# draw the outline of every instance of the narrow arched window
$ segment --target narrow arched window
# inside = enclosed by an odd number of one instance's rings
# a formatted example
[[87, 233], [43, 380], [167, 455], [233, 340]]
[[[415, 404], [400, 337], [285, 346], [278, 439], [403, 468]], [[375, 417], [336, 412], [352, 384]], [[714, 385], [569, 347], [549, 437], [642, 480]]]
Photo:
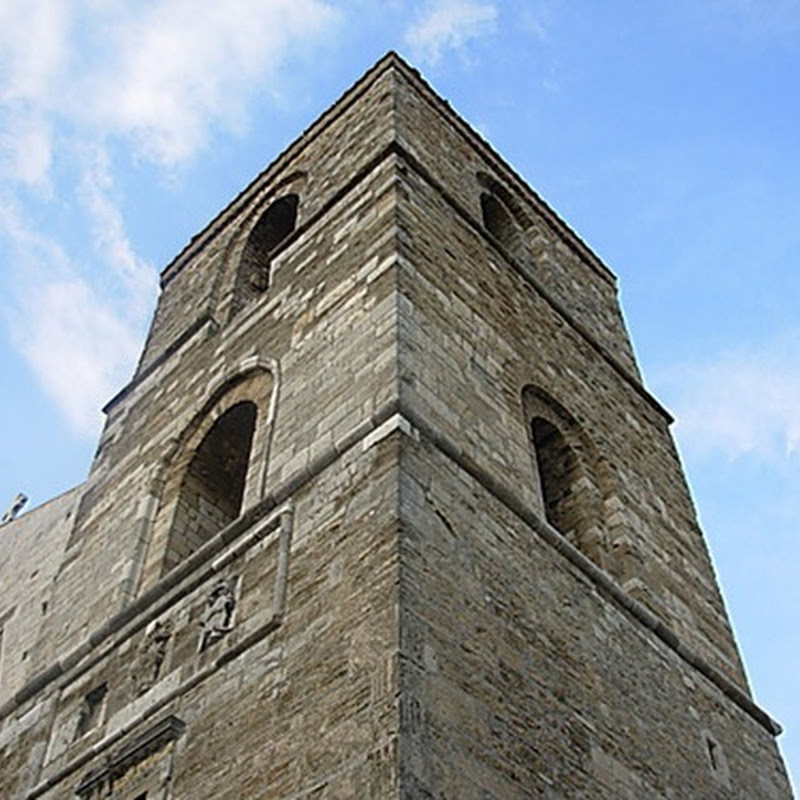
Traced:
[[484, 227], [501, 245], [512, 257], [519, 257], [521, 249], [520, 234], [513, 217], [506, 207], [494, 194], [484, 192], [481, 196], [481, 207]]
[[254, 402], [244, 401], [232, 406], [214, 422], [191, 457], [181, 482], [174, 516], [168, 539], [162, 574], [173, 568], [227, 525], [238, 517], [241, 510], [257, 414]]
[[577, 420], [554, 398], [538, 387], [530, 385], [523, 389], [522, 399], [531, 454], [532, 482], [530, 499], [549, 525], [561, 533], [568, 541], [599, 566], [607, 570], [608, 549], [604, 520], [604, 486], [610, 485], [606, 469], [593, 441], [588, 437]]
[[241, 272], [254, 291], [263, 291], [269, 286], [270, 272], [270, 263], [274, 252], [279, 246], [295, 229], [297, 216], [298, 195], [292, 194], [280, 198], [271, 204], [260, 218], [250, 233], [242, 255]]
[[567, 537], [575, 540], [582, 527], [581, 515], [587, 516], [588, 509], [581, 509], [581, 493], [578, 488], [580, 473], [579, 460], [562, 434], [553, 424], [540, 417], [535, 417], [531, 423], [531, 439], [534, 450], [543, 506], [546, 518], [549, 523]]

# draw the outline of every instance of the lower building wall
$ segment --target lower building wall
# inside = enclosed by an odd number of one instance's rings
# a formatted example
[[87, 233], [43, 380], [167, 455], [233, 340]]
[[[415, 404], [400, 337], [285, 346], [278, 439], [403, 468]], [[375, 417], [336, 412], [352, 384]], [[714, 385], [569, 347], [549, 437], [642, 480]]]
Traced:
[[310, 797], [396, 797], [398, 708], [397, 689], [398, 616], [397, 597], [397, 440], [386, 439], [354, 448], [304, 485], [287, 502], [253, 523], [155, 599], [117, 633], [99, 642], [83, 661], [4, 721], [0, 734], [0, 796], [10, 798], [114, 798], [120, 800], [181, 800]]
[[401, 797], [438, 799], [587, 798], [727, 798], [784, 800], [792, 794], [772, 735], [537, 534], [493, 494], [431, 444], [408, 440], [401, 463]]
[[266, 515], [248, 520], [146, 602], [117, 632], [95, 636], [85, 655], [4, 719], [0, 731], [0, 796], [11, 798], [150, 800], [285, 798], [433, 798], [447, 800], [538, 798], [727, 798], [783, 800], [792, 796], [773, 738], [764, 727], [633, 616], [595, 580], [541, 537], [481, 482], [403, 420], [368, 434]]

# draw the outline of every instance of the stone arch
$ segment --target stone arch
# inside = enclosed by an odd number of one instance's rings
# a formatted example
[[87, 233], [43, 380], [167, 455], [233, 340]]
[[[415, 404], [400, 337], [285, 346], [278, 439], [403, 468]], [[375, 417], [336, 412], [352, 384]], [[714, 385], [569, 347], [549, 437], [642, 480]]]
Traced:
[[538, 488], [546, 518], [553, 526], [567, 535], [571, 532], [579, 530], [582, 512], [580, 493], [574, 490], [581, 478], [581, 467], [579, 459], [559, 429], [545, 418], [537, 416], [532, 419], [530, 425], [531, 441], [536, 462], [539, 484]]
[[241, 255], [240, 272], [240, 281], [246, 281], [253, 292], [262, 292], [268, 288], [270, 275], [269, 269], [272, 256], [275, 251], [291, 234], [296, 226], [299, 197], [296, 193], [284, 195], [272, 202], [260, 217], [250, 232]]
[[153, 485], [153, 493], [158, 499], [139, 585], [139, 592], [147, 589], [263, 497], [276, 395], [274, 369], [254, 357], [211, 386], [205, 400], [165, 453]]
[[181, 478], [162, 566], [162, 573], [166, 573], [187, 558], [218, 532], [236, 519], [241, 511], [257, 415], [256, 405], [252, 401], [244, 400], [235, 404], [216, 419], [193, 451]]
[[604, 464], [593, 443], [577, 420], [559, 403], [547, 393], [537, 387], [529, 386], [523, 390], [523, 405], [529, 441], [534, 488], [540, 511], [548, 523], [597, 564], [607, 570], [609, 558], [603, 515], [605, 487], [607, 483]]
[[301, 208], [301, 199], [306, 180], [305, 172], [298, 171], [290, 174], [276, 184], [261, 198], [253, 203], [251, 209], [241, 223], [238, 231], [229, 245], [225, 258], [232, 271], [232, 284], [228, 284], [229, 293], [222, 303], [227, 308], [222, 315], [230, 318], [267, 291], [271, 283], [273, 262], [275, 257], [290, 240], [297, 226]]
[[510, 191], [486, 173], [479, 172], [476, 179], [483, 190], [479, 198], [482, 224], [485, 229], [507, 254], [516, 261], [523, 263], [527, 262], [528, 254], [525, 232], [528, 226], [528, 218]]

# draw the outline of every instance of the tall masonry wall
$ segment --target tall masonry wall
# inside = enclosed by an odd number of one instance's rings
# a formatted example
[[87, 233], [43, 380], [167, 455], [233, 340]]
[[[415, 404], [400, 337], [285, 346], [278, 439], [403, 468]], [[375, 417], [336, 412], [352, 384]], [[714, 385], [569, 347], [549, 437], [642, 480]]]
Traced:
[[[7, 596], [0, 599], [0, 797], [136, 800], [218, 798], [523, 798], [684, 797], [788, 798], [792, 795], [773, 739], [779, 728], [752, 700], [670, 434], [668, 415], [643, 388], [618, 305], [614, 276], [476, 134], [398, 57], [390, 53], [301, 136], [167, 266], [153, 323], [133, 380], [106, 406], [107, 422], [86, 484], [0, 530], [14, 552], [0, 567]], [[36, 576], [7, 583], [7, 565], [18, 571], [40, 544], [49, 550]]]
[[[207, 563], [164, 592], [120, 630], [106, 637], [96, 654], [66, 674], [55, 692], [5, 721], [0, 738], [0, 796], [10, 798], [149, 797], [241, 799], [314, 795], [332, 797], [392, 797], [396, 783], [397, 691], [397, 444], [389, 439], [378, 440], [370, 449], [353, 448], [331, 469], [309, 481], [283, 505]], [[198, 653], [198, 631], [209, 591], [220, 578], [236, 580], [237, 605], [234, 629], [216, 645]], [[85, 697], [98, 686], [107, 686], [101, 722], [76, 736]], [[159, 679], [150, 683], [154, 640], [160, 630], [170, 632]]]
[[599, 584], [548, 542], [482, 480], [424, 437], [422, 443], [409, 442], [403, 452], [401, 475], [401, 705], [400, 772], [404, 797], [499, 798], [597, 799], [616, 798], [790, 798], [792, 794], [771, 733], [636, 619]]
[[[275, 163], [166, 269], [153, 326], [134, 380], [107, 408], [108, 422], [71, 525], [23, 686], [2, 687], [0, 795], [10, 797], [162, 797], [285, 797], [324, 790], [325, 796], [390, 797], [396, 784], [397, 688], [397, 443], [391, 437], [397, 381], [395, 157], [391, 149], [394, 77], [385, 71], [358, 86]], [[257, 416], [240, 515], [171, 572], [162, 572], [181, 485], [172, 479], [176, 469], [231, 406], [254, 400]], [[266, 208], [287, 191], [301, 195], [294, 231], [270, 256], [269, 288], [256, 296], [235, 302], [243, 246]], [[213, 629], [211, 597], [224, 598], [229, 590], [236, 604], [222, 631]], [[204, 647], [207, 630], [222, 638]]]
[[[677, 787], [692, 786], [697, 797], [785, 797], [790, 793], [769, 725], [746, 714], [690, 662], [698, 657], [747, 697], [746, 678], [669, 430], [670, 417], [643, 388], [620, 313], [614, 278], [474, 133], [459, 124], [432, 94], [399, 80], [398, 138], [404, 149], [400, 209], [400, 401], [424, 443], [404, 449], [401, 491], [401, 622], [403, 726], [401, 770], [413, 796], [438, 791], [457, 797], [667, 797]], [[538, 484], [529, 424], [546, 410], [576, 430], [594, 485], [582, 510], [585, 539], [568, 538], [592, 563], [563, 557], [561, 536], [544, 545], [529, 519], [548, 517]], [[504, 200], [524, 246], [488, 234], [481, 199], [488, 189]], [[661, 625], [693, 653], [679, 655], [652, 631]], [[626, 608], [632, 599], [645, 613], [636, 618]], [[610, 603], [608, 584], [622, 590]], [[595, 565], [606, 573], [595, 582]]]
[[[357, 109], [346, 110], [301, 146], [293, 148], [165, 271], [161, 296], [139, 370], [131, 385], [108, 406], [108, 419], [87, 484], [65, 562], [57, 578], [54, 599], [40, 647], [41, 668], [78, 643], [104, 619], [124, 608], [133, 598], [152, 587], [159, 577], [156, 551], [163, 526], [158, 512], [172, 459], [191, 426], [217, 394], [242, 377], [261, 370], [267, 375], [254, 444], [269, 475], [249, 479], [244, 507], [256, 506], [265, 488], [286, 478], [312, 460], [315, 450], [329, 445], [387, 400], [395, 384], [392, 259], [394, 227], [392, 161], [374, 161], [391, 137], [391, 101], [385, 79], [369, 86]], [[295, 233], [273, 260], [270, 290], [235, 317], [225, 317], [239, 252], [258, 215], [280, 191], [286, 177], [302, 173], [304, 189]], [[334, 148], [335, 142], [354, 136], [351, 147]]]
[[[618, 355], [630, 352], [611, 277], [582, 254], [572, 235], [543, 218], [527, 193], [514, 194], [527, 217], [535, 221], [537, 246], [556, 252], [571, 247], [573, 255], [562, 262], [563, 275], [554, 279], [548, 271], [538, 275], [538, 259], [523, 269], [487, 236], [481, 223], [479, 174], [488, 173], [499, 183], [513, 188], [514, 175], [473, 135], [468, 138], [444, 123], [441, 110], [421, 93], [407, 89], [399, 108], [406, 127], [445, 141], [453, 175], [445, 172], [446, 160], [429, 157], [406, 170], [400, 220], [405, 232], [401, 277], [401, 386], [409, 405], [449, 436], [498, 480], [536, 507], [525, 389], [543, 391], [578, 423], [594, 453], [600, 495], [595, 513], [603, 567], [741, 687], [746, 681], [669, 429], [669, 417], [643, 389], [636, 372]], [[566, 285], [573, 296], [568, 315], [561, 310], [558, 287]]]

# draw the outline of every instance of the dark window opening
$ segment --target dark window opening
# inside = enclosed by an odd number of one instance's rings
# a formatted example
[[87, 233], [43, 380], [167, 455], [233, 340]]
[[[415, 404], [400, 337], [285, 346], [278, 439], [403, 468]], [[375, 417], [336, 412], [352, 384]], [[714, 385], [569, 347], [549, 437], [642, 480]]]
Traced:
[[239, 516], [243, 499], [257, 414], [255, 403], [244, 401], [233, 406], [216, 420], [191, 458], [180, 488], [174, 519], [168, 542], [163, 571], [167, 572], [189, 556], [223, 528]]
[[559, 430], [545, 419], [538, 417], [531, 422], [531, 433], [545, 514], [547, 521], [564, 535], [574, 540], [579, 529], [581, 516], [580, 501], [576, 487], [580, 474], [579, 463], [575, 454]]
[[268, 288], [270, 276], [270, 262], [275, 249], [295, 230], [299, 195], [291, 194], [278, 199], [270, 205], [251, 231], [242, 255], [242, 272], [251, 289], [261, 292]]
[[484, 227], [503, 247], [509, 254], [515, 257], [519, 256], [520, 246], [520, 235], [516, 224], [512, 216], [500, 200], [493, 195], [485, 192], [481, 197], [481, 205]]
[[103, 703], [107, 693], [107, 684], [105, 683], [91, 690], [84, 698], [79, 714], [75, 737], [76, 740], [82, 737], [97, 725], [100, 721], [102, 711]]
[[714, 741], [710, 739], [706, 739], [707, 746], [709, 758], [711, 763], [712, 769], [717, 770], [719, 765], [718, 764], [718, 758], [717, 753], [718, 745]]

